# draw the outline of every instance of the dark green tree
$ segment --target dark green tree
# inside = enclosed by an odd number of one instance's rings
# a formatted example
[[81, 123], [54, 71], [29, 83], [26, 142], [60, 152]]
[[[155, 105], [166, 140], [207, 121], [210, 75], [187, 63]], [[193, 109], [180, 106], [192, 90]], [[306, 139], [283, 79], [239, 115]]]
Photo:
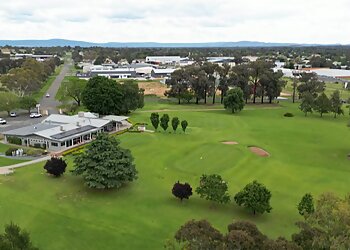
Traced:
[[126, 183], [133, 181], [137, 178], [137, 172], [130, 151], [119, 146], [119, 141], [114, 137], [104, 133], [97, 134], [96, 140], [92, 141], [86, 148], [83, 153], [79, 154], [74, 160], [75, 168], [73, 174], [82, 176], [87, 186], [91, 188], [103, 189], [118, 188], [122, 187]]
[[328, 113], [331, 109], [331, 103], [329, 99], [325, 93], [324, 92], [318, 96], [315, 101], [314, 107], [315, 111], [316, 111], [321, 114], [319, 115], [322, 117], [324, 113]]
[[231, 111], [233, 113], [241, 111], [244, 107], [245, 103], [243, 96], [243, 91], [239, 88], [235, 88], [227, 91], [227, 95], [225, 96], [223, 101], [225, 109], [227, 109]]
[[162, 130], [166, 131], [168, 127], [169, 119], [170, 119], [168, 114], [163, 114], [163, 115], [160, 119], [160, 126], [164, 129]]
[[182, 201], [184, 199], [189, 199], [189, 198], [192, 194], [192, 187], [187, 183], [180, 183], [179, 181], [175, 183], [172, 189], [172, 194], [176, 197], [180, 199]]
[[238, 192], [234, 197], [235, 202], [240, 206], [244, 206], [252, 211], [254, 215], [257, 213], [261, 213], [267, 212], [269, 213], [272, 209], [270, 205], [271, 193], [264, 185], [257, 182], [258, 181], [252, 181], [254, 182], [248, 184], [244, 187], [242, 191]]
[[331, 107], [330, 111], [334, 113], [334, 119], [338, 115], [344, 114], [344, 111], [342, 109], [342, 101], [340, 97], [340, 93], [339, 90], [337, 90], [333, 92], [330, 99]]
[[24, 97], [20, 98], [19, 104], [20, 108], [21, 108], [28, 111], [28, 113], [30, 113], [32, 109], [36, 107], [37, 102], [35, 98], [31, 96], [22, 96]]
[[246, 250], [255, 249], [255, 243], [253, 237], [250, 236], [247, 232], [240, 230], [231, 230], [233, 231], [229, 231], [225, 237], [224, 236], [225, 249], [235, 249]]
[[228, 192], [228, 188], [227, 184], [222, 178], [220, 175], [213, 174], [211, 175], [203, 175], [200, 179], [200, 185], [196, 189], [197, 194], [199, 194], [201, 198], [219, 203], [228, 203], [230, 199], [230, 198], [227, 192]]
[[143, 100], [144, 96], [143, 94], [143, 90], [138, 88], [137, 84], [133, 83], [123, 84], [118, 83], [111, 79], [104, 77], [98, 76], [92, 78], [88, 81], [86, 86], [82, 94], [82, 101], [87, 108], [92, 112], [98, 113], [102, 115], [114, 114], [115, 115], [126, 114], [138, 108], [143, 107]]
[[313, 112], [314, 102], [314, 98], [312, 94], [308, 92], [306, 92], [303, 96], [301, 100], [301, 105], [300, 103], [299, 109], [304, 113], [306, 117], [308, 113], [312, 113]]
[[175, 133], [177, 129], [180, 122], [178, 117], [173, 117], [172, 120], [172, 127], [174, 131]]
[[55, 176], [55, 177], [59, 177], [64, 173], [67, 166], [67, 164], [65, 160], [61, 158], [53, 157], [52, 158], [48, 160], [44, 166], [44, 168], [47, 172], [48, 173]]
[[303, 95], [308, 92], [309, 93], [315, 98], [317, 97], [319, 93], [323, 92], [325, 88], [325, 84], [323, 82], [319, 81], [316, 74], [314, 73], [303, 73], [300, 78], [300, 82], [301, 82], [297, 88], [300, 97], [303, 98]]
[[150, 117], [150, 118], [152, 125], [155, 129], [156, 130], [158, 129], [159, 123], [159, 114], [157, 113], [152, 113]]
[[182, 120], [184, 121], [181, 121], [181, 126], [184, 133], [186, 132], [186, 129], [188, 125], [188, 122], [186, 120]]
[[304, 195], [298, 205], [298, 210], [300, 215], [305, 216], [306, 216], [314, 212], [314, 204], [312, 195], [309, 193], [308, 193]]
[[38, 250], [38, 248], [34, 247], [30, 239], [30, 237], [29, 233], [23, 230], [17, 225], [11, 222], [11, 223], [5, 226], [5, 233], [1, 234], [0, 237], [0, 249], [3, 250]]

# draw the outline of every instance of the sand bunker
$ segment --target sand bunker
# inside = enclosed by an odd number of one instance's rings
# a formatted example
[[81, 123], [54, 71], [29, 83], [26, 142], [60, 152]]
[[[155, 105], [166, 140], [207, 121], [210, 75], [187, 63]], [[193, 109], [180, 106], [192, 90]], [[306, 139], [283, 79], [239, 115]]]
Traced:
[[249, 147], [250, 151], [257, 155], [261, 157], [267, 157], [271, 155], [266, 151], [258, 147], [251, 146], [253, 147]]
[[223, 141], [220, 143], [227, 145], [236, 145], [240, 143], [233, 141], [232, 141]]

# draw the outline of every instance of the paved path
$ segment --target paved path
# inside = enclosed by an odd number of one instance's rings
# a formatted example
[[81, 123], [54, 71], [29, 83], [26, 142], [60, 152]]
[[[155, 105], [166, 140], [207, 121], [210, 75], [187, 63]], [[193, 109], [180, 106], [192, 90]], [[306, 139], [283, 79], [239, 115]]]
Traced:
[[23, 167], [29, 165], [45, 161], [49, 160], [52, 157], [50, 156], [46, 156], [35, 160], [25, 162], [12, 165], [8, 166], [0, 167], [0, 175], [4, 175], [11, 174], [14, 172], [14, 169]]
[[46, 93], [45, 94], [40, 102], [40, 107], [41, 111], [48, 110], [49, 114], [57, 114], [58, 112], [57, 108], [55, 108], [61, 104], [61, 103], [55, 99], [55, 97], [62, 82], [64, 78], [69, 72], [72, 65], [72, 63], [71, 59], [68, 59], [65, 63], [62, 69], [59, 74], [53, 82], [47, 92], [48, 93], [50, 94], [50, 97], [48, 98], [45, 97]]

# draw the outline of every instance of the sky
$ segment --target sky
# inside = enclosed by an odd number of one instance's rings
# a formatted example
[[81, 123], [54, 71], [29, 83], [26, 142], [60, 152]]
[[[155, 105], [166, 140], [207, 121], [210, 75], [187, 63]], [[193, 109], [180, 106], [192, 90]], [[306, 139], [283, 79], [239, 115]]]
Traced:
[[330, 43], [350, 44], [350, 19], [349, 15], [350, 5], [350, 0], [239, 0], [114, 0], [0, 0], [0, 40], [35, 39], [49, 39], [56, 38], [94, 42], [224, 42], [247, 41], [332, 44]]

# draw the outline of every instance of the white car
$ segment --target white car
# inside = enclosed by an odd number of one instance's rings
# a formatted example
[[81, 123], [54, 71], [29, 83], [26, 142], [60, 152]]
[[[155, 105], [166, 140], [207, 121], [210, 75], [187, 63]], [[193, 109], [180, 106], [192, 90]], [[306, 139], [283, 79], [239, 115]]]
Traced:
[[46, 98], [49, 98], [50, 96], [50, 94], [48, 92], [46, 95]]
[[42, 117], [42, 115], [38, 113], [31, 113], [30, 116], [30, 118], [37, 118]]
[[1, 118], [0, 119], [0, 124], [5, 125], [3, 124], [7, 124], [7, 121]]
[[11, 112], [10, 115], [10, 117], [17, 117], [17, 116], [16, 112]]

